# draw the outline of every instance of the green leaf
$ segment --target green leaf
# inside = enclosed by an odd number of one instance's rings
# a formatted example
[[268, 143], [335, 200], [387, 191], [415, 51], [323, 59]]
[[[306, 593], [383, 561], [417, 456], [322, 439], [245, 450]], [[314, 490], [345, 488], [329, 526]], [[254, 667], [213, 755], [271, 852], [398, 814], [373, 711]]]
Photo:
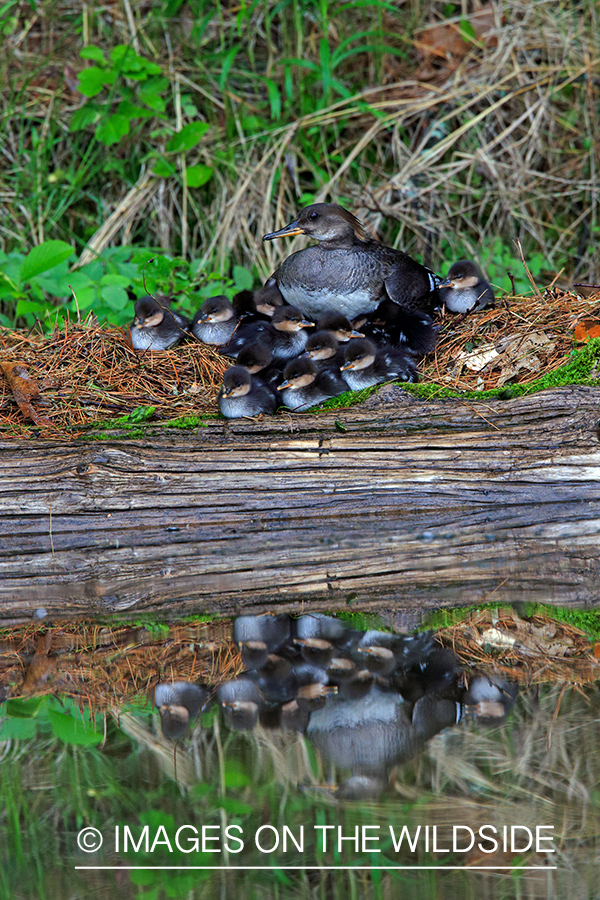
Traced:
[[152, 116], [152, 111], [136, 105], [126, 100], [119, 102], [117, 109], [117, 113], [124, 116], [129, 119], [138, 118], [148, 118]]
[[106, 273], [100, 280], [100, 285], [117, 285], [125, 288], [129, 286], [131, 282], [130, 278], [124, 275], [116, 273]]
[[208, 123], [198, 122], [193, 122], [185, 126], [168, 141], [166, 147], [167, 152], [172, 152], [177, 153], [186, 152], [198, 144], [204, 134], [209, 130], [210, 126]]
[[130, 123], [128, 118], [118, 114], [114, 114], [98, 125], [96, 129], [96, 138], [101, 142], [108, 146], [118, 143], [130, 130]]
[[267, 89], [271, 111], [271, 118], [278, 121], [281, 117], [281, 99], [278, 86], [272, 79], [265, 78], [265, 82]]
[[252, 781], [248, 774], [240, 769], [238, 764], [231, 762], [225, 764], [224, 781], [226, 788], [243, 787], [251, 785]]
[[112, 70], [95, 67], [90, 67], [79, 72], [79, 91], [85, 96], [90, 97], [95, 96], [101, 92], [105, 86], [114, 84], [116, 77], [116, 73]]
[[[65, 743], [80, 746], [90, 746], [100, 744], [103, 739], [103, 730], [97, 730], [91, 722], [84, 722], [82, 718], [49, 709], [48, 715], [54, 735]], [[97, 719], [96, 726], [102, 726], [102, 716]]]
[[197, 165], [186, 168], [186, 182], [188, 187], [197, 188], [205, 184], [212, 178], [213, 172], [213, 168], [202, 164]]
[[9, 717], [20, 718], [30, 718], [35, 717], [45, 701], [45, 697], [31, 697], [33, 698], [8, 700], [6, 704], [6, 713]]
[[105, 61], [104, 52], [98, 47], [93, 45], [89, 45], [83, 48], [80, 52], [80, 57], [83, 59], [90, 59], [95, 61], [102, 65]]
[[254, 282], [253, 274], [247, 268], [237, 265], [233, 266], [233, 278], [235, 287], [237, 291], [246, 290], [252, 290]]
[[29, 739], [35, 737], [36, 733], [36, 727], [35, 722], [31, 719], [12, 719], [6, 718], [0, 725], [0, 742], [14, 740]]
[[63, 241], [59, 240], [49, 240], [33, 248], [27, 255], [23, 261], [20, 272], [19, 284], [27, 282], [36, 276], [56, 266], [73, 255], [75, 251], [70, 245]]
[[176, 172], [176, 167], [164, 158], [156, 159], [152, 172], [159, 177], [165, 178], [173, 176]]
[[471, 22], [466, 19], [461, 19], [459, 28], [461, 37], [466, 41], [470, 43], [474, 42], [478, 44], [476, 32]]
[[117, 285], [108, 285], [102, 288], [101, 292], [101, 296], [104, 302], [109, 308], [120, 311], [126, 308], [130, 302], [126, 291], [121, 287]]
[[69, 125], [69, 132], [72, 133], [84, 129], [90, 125], [96, 124], [102, 115], [102, 110], [96, 106], [89, 103], [74, 112]]
[[233, 46], [225, 57], [222, 63], [218, 84], [220, 90], [223, 91], [226, 84], [228, 75], [236, 56], [239, 51], [240, 47]]

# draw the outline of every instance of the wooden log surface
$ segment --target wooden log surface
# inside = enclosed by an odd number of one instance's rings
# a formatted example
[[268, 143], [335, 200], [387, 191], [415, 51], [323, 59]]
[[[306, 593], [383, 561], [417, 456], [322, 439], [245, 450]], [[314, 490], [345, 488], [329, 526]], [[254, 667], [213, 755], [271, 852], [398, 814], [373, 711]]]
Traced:
[[592, 388], [564, 388], [510, 401], [421, 401], [390, 385], [361, 406], [317, 415], [282, 414], [262, 420], [212, 421], [193, 432], [154, 428], [143, 440], [117, 439], [49, 443], [33, 440], [3, 440], [0, 445], [0, 623], [26, 621], [41, 606], [52, 616], [132, 616], [148, 610], [166, 617], [195, 612], [233, 614], [245, 609], [263, 611], [273, 602], [288, 610], [374, 607], [401, 610], [489, 601], [535, 600], [566, 604], [595, 604], [600, 594], [600, 445], [598, 435], [600, 391]]

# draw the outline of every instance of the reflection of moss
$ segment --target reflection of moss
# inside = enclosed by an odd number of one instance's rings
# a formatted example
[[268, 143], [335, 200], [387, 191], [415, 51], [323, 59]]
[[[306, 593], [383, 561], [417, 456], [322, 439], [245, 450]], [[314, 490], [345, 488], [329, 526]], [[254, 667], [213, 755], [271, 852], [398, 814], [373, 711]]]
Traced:
[[[560, 621], [583, 631], [590, 637], [600, 639], [600, 610], [585, 610], [532, 602], [518, 604], [520, 616], [531, 617], [535, 615], [541, 615], [546, 617], [550, 620]], [[466, 619], [474, 612], [485, 610], [507, 610], [516, 608], [510, 604], [486, 603], [454, 609], [445, 609], [437, 610], [426, 616], [422, 625], [421, 629], [443, 629], [460, 623]]]

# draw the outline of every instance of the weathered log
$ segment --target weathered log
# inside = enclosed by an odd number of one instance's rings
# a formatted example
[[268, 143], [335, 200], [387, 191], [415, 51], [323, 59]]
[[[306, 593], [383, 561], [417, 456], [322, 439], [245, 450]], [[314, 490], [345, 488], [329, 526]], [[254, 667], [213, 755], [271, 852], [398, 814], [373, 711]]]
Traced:
[[244, 608], [260, 611], [273, 602], [287, 609], [376, 606], [403, 609], [493, 601], [537, 600], [567, 604], [596, 603], [600, 592], [600, 448], [597, 426], [600, 410], [600, 392], [591, 388], [560, 389], [506, 402], [419, 401], [391, 385], [360, 407], [315, 415], [280, 415], [259, 421], [211, 421], [193, 433], [155, 428], [142, 440], [58, 443], [2, 441], [0, 449], [0, 622], [21, 622], [42, 606], [52, 615], [137, 614], [143, 610], [170, 616], [193, 612], [233, 614]]

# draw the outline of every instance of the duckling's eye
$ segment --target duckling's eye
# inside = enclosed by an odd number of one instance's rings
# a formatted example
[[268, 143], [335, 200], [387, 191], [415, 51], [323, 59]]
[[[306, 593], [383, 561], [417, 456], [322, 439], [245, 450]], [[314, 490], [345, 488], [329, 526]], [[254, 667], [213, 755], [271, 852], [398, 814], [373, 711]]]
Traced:
[[314, 211], [309, 214], [309, 218], [313, 220], [319, 219], [320, 215], [318, 212]]

